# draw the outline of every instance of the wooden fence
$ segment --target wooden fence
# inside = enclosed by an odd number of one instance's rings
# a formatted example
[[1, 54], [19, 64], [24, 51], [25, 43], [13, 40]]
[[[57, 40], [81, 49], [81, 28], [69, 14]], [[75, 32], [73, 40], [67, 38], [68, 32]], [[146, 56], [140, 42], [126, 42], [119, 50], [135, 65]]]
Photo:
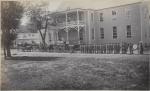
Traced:
[[[73, 52], [71, 53], [77, 52], [84, 53], [99, 54], [117, 54], [121, 53], [122, 54], [127, 54], [125, 53], [130, 52], [132, 55], [133, 51], [133, 44], [131, 43], [109, 43], [105, 44], [101, 44], [97, 45], [93, 44], [89, 44], [73, 45], [66, 45], [68, 44], [60, 45], [49, 45], [46, 50], [42, 50], [39, 46], [39, 48], [35, 47], [37, 48], [32, 47], [32, 51], [34, 51], [34, 49], [38, 49], [40, 51], [56, 52], [64, 53], [67, 52]], [[28, 47], [26, 48], [25, 46], [26, 50]]]
[[51, 45], [48, 50], [50, 51], [48, 52], [77, 52], [77, 51], [81, 53], [85, 53], [98, 54], [120, 54], [118, 53], [126, 54], [129, 48], [129, 52], [132, 53], [133, 49], [133, 44], [129, 43], [109, 43], [107, 44], [98, 44], [100, 45], [89, 44], [73, 45], [53, 45], [53, 46]]
[[128, 50], [131, 54], [133, 51], [133, 44], [129, 43], [109, 43], [107, 44], [93, 45], [80, 45], [80, 49], [81, 53], [85, 53], [100, 54], [120, 54], [118, 53], [126, 54]]

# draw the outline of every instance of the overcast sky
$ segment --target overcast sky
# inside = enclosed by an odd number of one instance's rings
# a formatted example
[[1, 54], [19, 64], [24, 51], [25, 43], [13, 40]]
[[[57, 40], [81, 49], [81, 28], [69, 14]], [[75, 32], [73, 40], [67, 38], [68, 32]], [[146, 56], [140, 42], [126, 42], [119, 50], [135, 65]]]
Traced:
[[[88, 8], [95, 9], [100, 9], [110, 7], [121, 5], [133, 3], [141, 1], [148, 1], [149, 5], [149, 10], [150, 8], [150, 0], [30, 0], [36, 4], [43, 2], [49, 3], [48, 4], [48, 8], [47, 8], [48, 10], [53, 12], [57, 11], [66, 10], [68, 8], [79, 8], [90, 9]], [[22, 20], [22, 25], [25, 25], [28, 21], [27, 17], [24, 16]]]

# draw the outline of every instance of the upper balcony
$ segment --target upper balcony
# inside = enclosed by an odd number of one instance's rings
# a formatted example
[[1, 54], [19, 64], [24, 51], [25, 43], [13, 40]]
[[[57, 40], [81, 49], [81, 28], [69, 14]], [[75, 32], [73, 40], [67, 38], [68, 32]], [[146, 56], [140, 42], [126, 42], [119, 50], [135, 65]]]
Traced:
[[56, 25], [62, 27], [66, 26], [77, 25], [84, 24], [85, 17], [84, 16], [84, 11], [73, 10], [73, 11], [60, 12], [60, 13], [55, 14], [55, 19]]

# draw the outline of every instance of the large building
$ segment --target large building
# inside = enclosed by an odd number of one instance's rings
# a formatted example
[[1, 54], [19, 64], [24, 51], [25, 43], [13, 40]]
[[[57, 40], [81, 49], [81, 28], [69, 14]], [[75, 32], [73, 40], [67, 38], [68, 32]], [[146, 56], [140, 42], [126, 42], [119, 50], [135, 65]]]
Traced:
[[39, 33], [18, 33], [17, 38], [15, 42], [17, 43], [15, 44], [26, 44], [24, 43], [30, 44], [35, 43], [36, 44], [40, 44], [41, 40], [39, 39], [41, 39]]
[[68, 9], [65, 11], [55, 12], [50, 15], [54, 18], [54, 22], [53, 26], [49, 25], [48, 27], [49, 33], [48, 32], [49, 38], [49, 43], [51, 44], [55, 44], [59, 42], [60, 41], [65, 41], [66, 43], [73, 44], [95, 44], [114, 43], [121, 43], [123, 42], [137, 44], [141, 41], [145, 44], [150, 44], [150, 24], [149, 22], [150, 20], [148, 8], [146, 4], [141, 2], [136, 2], [138, 3], [135, 3], [124, 5], [96, 10], [90, 9], [78, 9], [80, 8], [74, 9]]
[[40, 32], [39, 34], [36, 30], [35, 32], [36, 29], [33, 29], [35, 28], [29, 25], [23, 26], [25, 25], [20, 25], [18, 29], [16, 30], [17, 34], [17, 37], [15, 41], [14, 42], [14, 46], [16, 46], [22, 44], [27, 44], [25, 43], [30, 44], [38, 44], [39, 45], [40, 44], [42, 40], [41, 41]]

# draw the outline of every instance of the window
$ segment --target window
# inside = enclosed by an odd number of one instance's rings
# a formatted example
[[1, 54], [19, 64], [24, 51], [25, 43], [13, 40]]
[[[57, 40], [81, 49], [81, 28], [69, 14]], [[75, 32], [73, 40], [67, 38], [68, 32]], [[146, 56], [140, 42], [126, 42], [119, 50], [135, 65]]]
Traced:
[[93, 13], [91, 13], [91, 19], [93, 22], [94, 18]]
[[113, 28], [113, 39], [116, 39], [117, 37], [117, 27], [115, 25]]
[[144, 18], [147, 18], [148, 16], [148, 12], [149, 14], [148, 8], [145, 7], [144, 10]]
[[127, 25], [126, 29], [127, 27], [127, 38], [131, 38], [131, 25]]
[[95, 38], [95, 32], [93, 27], [92, 32], [92, 40], [96, 39]]
[[125, 11], [128, 18], [131, 16], [131, 10], [128, 9]]
[[79, 12], [79, 20], [82, 20], [80, 21], [84, 20], [84, 13], [83, 12]]
[[51, 33], [49, 33], [49, 41], [51, 41]]
[[103, 21], [103, 13], [100, 13], [100, 21]]
[[103, 39], [104, 39], [104, 28], [100, 28], [100, 38]]
[[116, 11], [112, 11], [112, 15], [116, 15]]
[[80, 36], [80, 40], [83, 40], [83, 31], [81, 29], [79, 32]]

